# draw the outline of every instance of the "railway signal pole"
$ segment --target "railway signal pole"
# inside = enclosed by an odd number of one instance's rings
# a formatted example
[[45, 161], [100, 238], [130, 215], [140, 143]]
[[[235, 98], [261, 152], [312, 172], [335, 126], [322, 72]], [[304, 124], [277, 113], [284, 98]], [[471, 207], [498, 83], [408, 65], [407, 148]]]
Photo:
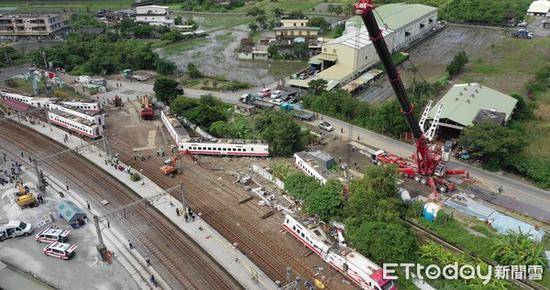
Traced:
[[185, 210], [187, 206], [185, 200], [185, 195], [184, 197], [185, 189], [183, 185], [183, 183], [180, 183], [181, 196], [182, 202], [182, 206], [183, 210]]

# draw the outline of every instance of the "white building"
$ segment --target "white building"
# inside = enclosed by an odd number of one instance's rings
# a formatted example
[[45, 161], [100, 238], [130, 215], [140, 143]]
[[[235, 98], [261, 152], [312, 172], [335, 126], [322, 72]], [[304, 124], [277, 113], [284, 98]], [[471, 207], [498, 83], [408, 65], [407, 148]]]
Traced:
[[175, 21], [171, 19], [170, 14], [169, 7], [166, 6], [150, 5], [147, 6], [140, 6], [136, 7], [136, 22], [144, 23], [152, 25], [160, 25], [171, 26]]
[[[309, 62], [310, 66], [320, 72], [313, 76], [303, 79], [290, 79], [287, 84], [295, 87], [308, 88], [309, 81], [316, 79], [323, 79], [327, 81], [329, 90], [337, 85], [347, 83], [375, 64], [380, 62], [367, 30], [359, 16], [354, 16], [346, 21], [344, 34], [340, 37], [323, 44], [321, 53], [311, 58]], [[420, 4], [414, 4], [394, 3], [380, 6], [376, 8], [375, 18], [383, 31], [383, 35], [389, 49], [392, 53], [409, 47], [414, 43], [426, 36], [435, 29], [437, 22], [437, 8]]]
[[331, 178], [332, 178], [332, 174], [328, 170], [328, 169], [317, 161], [317, 158], [308, 152], [302, 151], [294, 154], [296, 166], [301, 170], [307, 175], [313, 177], [323, 185]]
[[544, 16], [550, 16], [550, 0], [537, 0], [532, 2], [529, 8], [528, 7], [527, 15]]

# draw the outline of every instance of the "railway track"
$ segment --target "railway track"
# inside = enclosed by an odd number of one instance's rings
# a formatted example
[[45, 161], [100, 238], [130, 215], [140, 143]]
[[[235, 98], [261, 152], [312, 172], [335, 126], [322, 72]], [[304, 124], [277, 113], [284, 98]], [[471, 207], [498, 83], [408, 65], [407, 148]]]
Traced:
[[[154, 208], [141, 204], [128, 210], [131, 217], [115, 220], [129, 229], [128, 232], [134, 237], [134, 241], [150, 254], [155, 267], [162, 265], [162, 269], [169, 278], [162, 276], [168, 281], [172, 281], [173, 288], [192, 289], [238, 289], [243, 288], [231, 276], [192, 240]], [[62, 162], [55, 160], [49, 160], [42, 163], [43, 166], [56, 172], [72, 181], [96, 200], [107, 200], [116, 208], [140, 199], [135, 193], [96, 166], [71, 152], [61, 156]], [[0, 122], [0, 127], [3, 133], [1, 138], [12, 146], [0, 145], [4, 149], [14, 152], [13, 147], [19, 148], [37, 157], [42, 157], [65, 149], [65, 147], [36, 133], [31, 129], [8, 122]]]
[[[221, 201], [216, 195], [221, 191], [235, 196], [239, 196], [236, 190], [209, 176], [211, 174], [204, 169], [188, 160], [179, 160], [186, 163], [185, 174], [180, 174], [171, 179], [163, 175], [158, 168], [159, 164], [152, 162], [139, 162], [134, 160], [131, 154], [132, 149], [127, 141], [118, 136], [109, 137], [113, 152], [118, 153], [121, 161], [136, 168], [141, 168], [147, 177], [163, 188], [170, 188], [182, 182], [186, 189], [185, 197], [187, 202], [195, 212], [200, 212], [203, 219], [230, 241], [237, 244], [238, 249], [245, 254], [274, 281], [286, 281], [286, 268], [290, 267], [302, 277], [312, 280], [315, 274], [312, 268], [299, 261], [299, 257], [294, 256], [277, 244], [276, 237], [270, 237], [257, 227], [242, 217], [233, 209]], [[172, 194], [174, 198], [180, 199], [179, 194]], [[252, 207], [252, 205], [242, 205]]]
[[[488, 259], [484, 257], [480, 257], [464, 251], [459, 247], [441, 237], [440, 237], [429, 230], [418, 224], [409, 220], [403, 219], [403, 221], [416, 231], [425, 236], [429, 239], [451, 250], [459, 253], [469, 257], [474, 260], [478, 259], [483, 261], [489, 265], [495, 266], [499, 264], [492, 260]], [[526, 280], [513, 279], [509, 279], [508, 281], [519, 287], [523, 289], [542, 290], [546, 289], [546, 288], [533, 282]]]

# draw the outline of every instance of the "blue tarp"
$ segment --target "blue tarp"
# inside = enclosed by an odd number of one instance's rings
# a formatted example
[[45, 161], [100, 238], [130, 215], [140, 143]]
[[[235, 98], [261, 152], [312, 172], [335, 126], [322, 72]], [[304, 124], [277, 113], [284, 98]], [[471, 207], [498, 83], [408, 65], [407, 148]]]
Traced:
[[535, 241], [541, 241], [545, 233], [542, 229], [537, 229], [532, 225], [499, 212], [492, 208], [463, 195], [458, 195], [444, 202], [446, 205], [458, 210], [463, 213], [474, 217], [482, 221], [486, 221], [498, 232], [502, 234], [507, 234], [510, 232], [520, 232], [530, 234]]

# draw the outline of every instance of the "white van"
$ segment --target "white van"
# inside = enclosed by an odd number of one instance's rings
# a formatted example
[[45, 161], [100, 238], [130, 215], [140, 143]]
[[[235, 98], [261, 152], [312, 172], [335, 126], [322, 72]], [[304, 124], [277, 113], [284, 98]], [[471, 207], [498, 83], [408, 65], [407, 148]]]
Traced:
[[18, 236], [28, 236], [32, 233], [33, 229], [31, 224], [22, 222], [20, 221], [7, 221], [9, 222], [0, 223], [0, 241], [3, 241], [4, 239], [17, 237]]

